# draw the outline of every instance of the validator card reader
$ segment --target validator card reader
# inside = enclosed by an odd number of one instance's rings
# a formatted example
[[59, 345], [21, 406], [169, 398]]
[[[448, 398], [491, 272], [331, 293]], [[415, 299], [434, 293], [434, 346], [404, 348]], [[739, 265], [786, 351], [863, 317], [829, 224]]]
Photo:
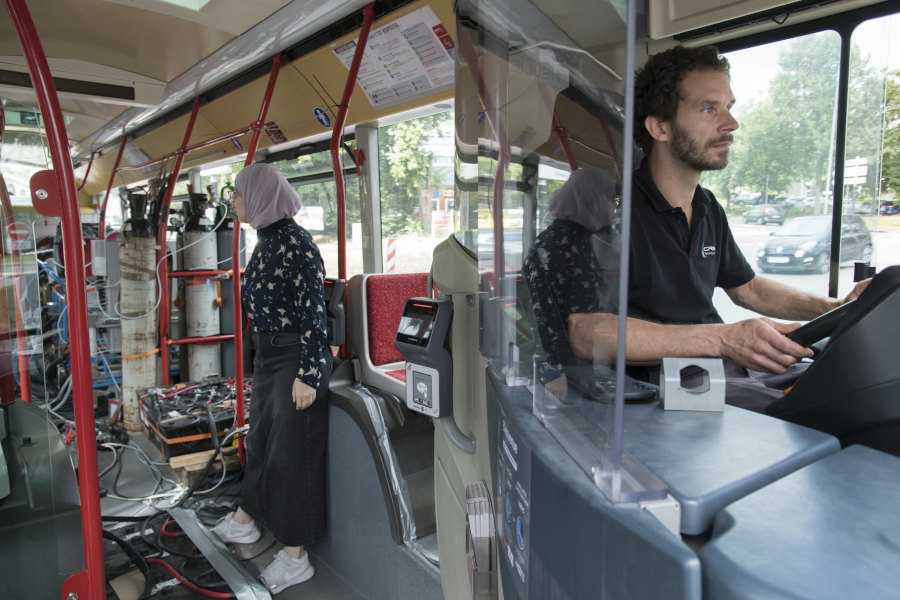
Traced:
[[449, 343], [448, 336], [452, 319], [453, 305], [450, 299], [411, 298], [406, 301], [395, 338], [394, 347], [405, 357], [406, 393], [406, 404], [409, 409], [434, 418], [440, 418], [452, 414], [453, 372], [452, 357], [448, 347]]

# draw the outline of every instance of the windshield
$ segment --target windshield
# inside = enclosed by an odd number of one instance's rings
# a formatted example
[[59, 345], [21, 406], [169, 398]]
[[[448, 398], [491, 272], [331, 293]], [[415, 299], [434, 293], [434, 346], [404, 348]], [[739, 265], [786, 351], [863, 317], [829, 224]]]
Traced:
[[789, 221], [772, 235], [777, 236], [820, 236], [828, 233], [830, 225], [830, 218], [826, 217], [822, 218], [816, 217], [798, 218]]

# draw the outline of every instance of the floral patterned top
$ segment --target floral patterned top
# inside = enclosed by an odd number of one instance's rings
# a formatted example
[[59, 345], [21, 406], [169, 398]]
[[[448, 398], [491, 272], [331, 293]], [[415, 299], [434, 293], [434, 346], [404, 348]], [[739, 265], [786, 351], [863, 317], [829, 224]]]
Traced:
[[525, 256], [522, 273], [526, 280], [532, 300], [537, 329], [548, 361], [539, 366], [539, 378], [546, 383], [561, 375], [565, 366], [577, 364], [569, 343], [568, 318], [573, 313], [615, 312], [615, 302], [612, 296], [617, 288], [618, 253], [614, 252], [609, 239], [614, 234], [609, 227], [596, 234], [576, 223], [565, 219], [557, 219], [540, 234]]
[[257, 231], [257, 244], [242, 276], [241, 295], [243, 306], [249, 317], [252, 329], [255, 333], [298, 332], [303, 335], [302, 360], [296, 379], [315, 389], [319, 385], [323, 368], [327, 364], [326, 353], [331, 351], [327, 342], [324, 288], [324, 266], [318, 249], [310, 234], [292, 219], [282, 219]]

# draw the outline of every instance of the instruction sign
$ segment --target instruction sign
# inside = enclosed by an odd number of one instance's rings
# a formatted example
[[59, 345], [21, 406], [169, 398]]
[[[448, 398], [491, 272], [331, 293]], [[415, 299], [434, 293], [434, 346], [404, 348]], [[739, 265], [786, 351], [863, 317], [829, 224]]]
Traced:
[[865, 184], [867, 175], [867, 158], [857, 157], [853, 159], [848, 159], [845, 161], [844, 180], [844, 185], [850, 185]]
[[498, 529], [500, 560], [505, 563], [519, 598], [528, 598], [528, 559], [530, 552], [531, 476], [531, 450], [524, 443], [507, 419], [505, 414], [501, 408], [498, 426], [498, 467], [497, 492], [495, 506]]
[[[455, 43], [430, 7], [423, 7], [380, 28], [371, 30], [356, 80], [374, 108], [382, 108], [452, 88], [454, 81], [454, 59]], [[334, 49], [335, 55], [349, 71], [358, 42], [358, 38]]]
[[329, 128], [331, 124], [330, 119], [328, 115], [325, 110], [319, 107], [314, 107], [314, 114], [317, 121], [325, 128]]

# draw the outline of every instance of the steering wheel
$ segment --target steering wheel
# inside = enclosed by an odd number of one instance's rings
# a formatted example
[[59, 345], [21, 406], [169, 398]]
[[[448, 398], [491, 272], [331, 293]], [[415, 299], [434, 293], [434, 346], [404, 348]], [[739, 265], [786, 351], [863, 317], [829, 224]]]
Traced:
[[855, 300], [845, 303], [831, 310], [808, 322], [792, 332], [786, 334], [786, 336], [801, 345], [807, 347], [831, 335], [836, 327], [843, 319]]

